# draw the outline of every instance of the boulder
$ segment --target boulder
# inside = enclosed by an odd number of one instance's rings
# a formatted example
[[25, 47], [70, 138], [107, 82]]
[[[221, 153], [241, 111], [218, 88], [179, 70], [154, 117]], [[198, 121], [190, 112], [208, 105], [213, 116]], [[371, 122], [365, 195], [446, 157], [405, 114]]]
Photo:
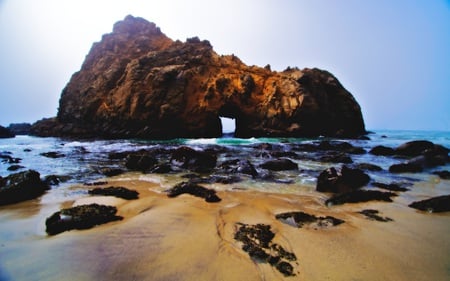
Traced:
[[55, 235], [65, 231], [76, 229], [82, 230], [91, 228], [95, 226], [109, 222], [124, 219], [121, 217], [116, 215], [117, 210], [116, 207], [96, 204], [91, 204], [89, 205], [83, 205], [70, 208], [64, 209], [55, 213], [46, 219], [46, 232], [50, 235]]
[[355, 190], [336, 195], [327, 200], [326, 200], [325, 204], [330, 206], [333, 205], [339, 205], [347, 203], [356, 203], [372, 201], [377, 201], [392, 202], [391, 197], [398, 196], [394, 193], [390, 192], [385, 192], [373, 190]]
[[217, 157], [214, 152], [196, 150], [192, 148], [186, 146], [182, 146], [172, 151], [171, 156], [170, 162], [175, 165], [185, 169], [187, 169], [198, 172], [208, 172], [216, 166], [217, 161]]
[[390, 156], [395, 155], [396, 151], [392, 148], [380, 145], [372, 148], [369, 152], [371, 154], [379, 156]]
[[141, 18], [128, 16], [115, 24], [112, 33], [104, 35], [100, 42], [94, 43], [79, 72], [74, 73], [62, 92], [57, 116], [33, 124], [32, 133], [43, 136], [58, 136], [124, 138], [134, 137], [155, 139], [207, 137], [222, 137], [221, 117], [234, 118], [236, 123], [235, 137], [283, 137], [322, 136], [356, 137], [366, 132], [360, 106], [354, 98], [331, 73], [316, 68], [310, 69], [289, 68], [282, 72], [273, 71], [267, 68], [246, 65], [235, 55], [220, 56], [207, 40], [202, 41], [195, 37], [184, 42], [170, 40], [156, 25]]
[[423, 171], [423, 169], [420, 165], [416, 164], [408, 163], [401, 163], [399, 164], [394, 164], [389, 167], [389, 172], [394, 173], [418, 173]]
[[365, 185], [370, 181], [370, 177], [361, 170], [357, 169], [353, 169], [348, 167], [344, 165], [339, 172], [336, 168], [332, 167], [321, 172], [319, 176], [317, 181], [316, 190], [320, 192], [325, 192], [340, 193], [349, 191], [357, 189]]
[[405, 156], [409, 156], [411, 157], [420, 155], [429, 149], [433, 149], [434, 145], [432, 142], [423, 140], [416, 140], [418, 141], [413, 141], [407, 142], [399, 146], [395, 149], [395, 154]]
[[127, 169], [135, 171], [141, 171], [143, 172], [150, 169], [158, 163], [158, 160], [151, 155], [147, 153], [143, 152], [137, 152], [139, 153], [134, 153], [130, 154], [126, 157], [126, 161], [125, 165]]
[[281, 159], [270, 160], [260, 165], [260, 167], [268, 170], [275, 171], [294, 170], [298, 170], [298, 164], [289, 159], [285, 158], [281, 158]]
[[0, 205], [12, 204], [19, 202], [36, 198], [42, 195], [49, 187], [40, 179], [40, 174], [33, 170], [28, 170], [21, 172], [12, 174], [4, 178], [0, 178]]

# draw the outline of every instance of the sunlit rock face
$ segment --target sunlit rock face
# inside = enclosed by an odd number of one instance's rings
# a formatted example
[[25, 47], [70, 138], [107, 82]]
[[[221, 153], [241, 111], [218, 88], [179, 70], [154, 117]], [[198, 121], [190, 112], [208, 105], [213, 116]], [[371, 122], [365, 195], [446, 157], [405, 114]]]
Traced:
[[322, 70], [289, 68], [282, 72], [271, 71], [269, 67], [247, 66], [235, 55], [223, 56], [216, 54], [209, 42], [193, 38], [184, 42], [174, 41], [165, 36], [156, 25], [141, 18], [127, 16], [124, 20], [115, 24], [112, 33], [104, 35], [101, 41], [93, 45], [79, 72], [74, 74], [62, 93], [57, 117], [40, 121], [33, 125], [33, 133], [40, 135], [119, 138], [124, 137], [155, 138], [196, 137], [218, 137], [222, 135], [221, 116], [236, 119], [235, 137], [276, 137], [329, 136], [354, 137], [366, 133], [360, 107], [353, 97], [331, 73]]

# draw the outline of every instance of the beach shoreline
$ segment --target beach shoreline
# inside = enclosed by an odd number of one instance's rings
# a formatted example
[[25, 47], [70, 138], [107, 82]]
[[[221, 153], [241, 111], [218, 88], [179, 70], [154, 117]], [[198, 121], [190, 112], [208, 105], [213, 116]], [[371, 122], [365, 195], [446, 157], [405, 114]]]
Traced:
[[[448, 280], [450, 272], [450, 241], [446, 238], [450, 230], [450, 213], [431, 214], [410, 208], [406, 205], [404, 196], [396, 198], [393, 203], [373, 202], [327, 207], [324, 203], [324, 195], [316, 192], [297, 194], [285, 194], [240, 190], [217, 190], [217, 194], [222, 200], [217, 203], [209, 203], [200, 198], [185, 194], [169, 199], [159, 184], [124, 177], [107, 179], [109, 185], [120, 185], [140, 192], [140, 199], [127, 201], [113, 197], [97, 196], [86, 196], [79, 199], [51, 203], [44, 197], [10, 206], [2, 206], [0, 221], [2, 225], [1, 250], [0, 276], [2, 280], [240, 280], [366, 280]], [[297, 260], [292, 263], [295, 276], [286, 277], [269, 264], [251, 258], [242, 248], [242, 243], [234, 238], [239, 223], [250, 225], [262, 224], [269, 225], [275, 236], [273, 241], [296, 255]], [[92, 203], [116, 206], [123, 220], [98, 226], [88, 230], [73, 230], [49, 237], [45, 233], [45, 218], [61, 208]], [[298, 228], [274, 218], [278, 213], [300, 211], [318, 216], [333, 216], [346, 222], [333, 227], [309, 226]], [[394, 221], [382, 222], [369, 220], [359, 213], [362, 209], [374, 209]], [[414, 190], [443, 188], [441, 182], [415, 183]]]

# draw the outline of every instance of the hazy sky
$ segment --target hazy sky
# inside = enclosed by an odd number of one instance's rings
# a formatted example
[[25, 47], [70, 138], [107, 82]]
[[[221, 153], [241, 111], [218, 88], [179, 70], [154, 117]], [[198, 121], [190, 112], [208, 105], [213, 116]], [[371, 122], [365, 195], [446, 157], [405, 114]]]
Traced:
[[113, 24], [130, 14], [155, 22], [169, 38], [183, 40], [195, 36], [209, 40], [219, 54], [235, 54], [247, 64], [263, 66], [269, 63], [274, 70], [282, 70], [289, 66], [322, 68], [332, 72], [355, 97], [361, 105], [367, 129], [413, 129], [450, 130], [450, 1], [438, 0], [367, 0], [288, 0], [178, 1], [50, 0], [0, 0], [0, 125], [7, 125], [12, 122], [33, 122], [39, 119], [56, 115], [60, 93], [74, 72], [78, 71], [93, 42], [100, 41], [102, 34], [111, 32]]

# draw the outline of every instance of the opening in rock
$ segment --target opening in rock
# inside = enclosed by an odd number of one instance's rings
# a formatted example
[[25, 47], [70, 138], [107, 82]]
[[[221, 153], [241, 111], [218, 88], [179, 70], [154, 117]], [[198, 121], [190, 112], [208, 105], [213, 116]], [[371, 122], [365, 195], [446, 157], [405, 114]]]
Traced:
[[236, 127], [236, 123], [234, 118], [220, 117], [221, 122], [222, 126], [222, 133], [224, 137], [233, 137], [235, 132]]

